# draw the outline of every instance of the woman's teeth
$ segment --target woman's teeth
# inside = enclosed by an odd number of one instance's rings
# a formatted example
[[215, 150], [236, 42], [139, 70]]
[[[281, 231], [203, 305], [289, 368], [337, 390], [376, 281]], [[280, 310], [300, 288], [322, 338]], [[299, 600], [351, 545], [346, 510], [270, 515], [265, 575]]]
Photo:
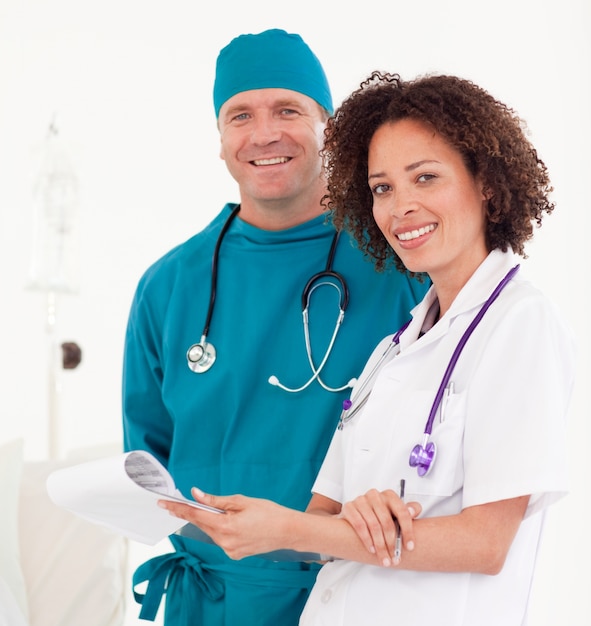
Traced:
[[398, 234], [397, 236], [399, 240], [404, 241], [415, 239], [421, 236], [433, 231], [435, 227], [434, 223], [429, 225], [421, 228], [406, 232]]

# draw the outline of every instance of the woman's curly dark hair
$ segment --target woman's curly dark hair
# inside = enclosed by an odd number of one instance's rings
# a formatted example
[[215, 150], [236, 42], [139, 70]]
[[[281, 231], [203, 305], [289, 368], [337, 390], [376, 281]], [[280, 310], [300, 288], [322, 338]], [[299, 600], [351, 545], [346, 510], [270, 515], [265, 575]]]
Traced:
[[555, 207], [548, 197], [552, 190], [546, 167], [525, 135], [525, 124], [510, 108], [470, 81], [452, 76], [441, 75], [421, 77], [411, 81], [404, 81], [396, 74], [374, 72], [342, 104], [327, 124], [322, 153], [328, 188], [322, 204], [332, 212], [335, 227], [350, 230], [364, 252], [373, 258], [377, 269], [381, 271], [392, 259], [399, 270], [405, 270], [402, 262], [388, 244], [373, 218], [371, 194], [367, 179], [369, 143], [376, 131], [382, 124], [409, 118], [428, 124], [462, 155], [468, 170], [482, 180], [488, 201], [486, 237], [488, 250], [498, 249], [506, 251], [509, 247], [525, 258], [524, 243], [533, 236], [533, 222], [540, 226], [544, 212], [550, 213]]

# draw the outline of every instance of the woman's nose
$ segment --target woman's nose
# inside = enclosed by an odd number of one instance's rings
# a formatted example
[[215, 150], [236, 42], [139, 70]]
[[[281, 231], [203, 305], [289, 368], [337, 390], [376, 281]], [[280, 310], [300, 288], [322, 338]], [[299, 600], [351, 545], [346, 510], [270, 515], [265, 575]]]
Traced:
[[389, 214], [393, 217], [403, 217], [415, 211], [418, 205], [416, 198], [409, 192], [399, 190], [392, 198], [389, 208]]

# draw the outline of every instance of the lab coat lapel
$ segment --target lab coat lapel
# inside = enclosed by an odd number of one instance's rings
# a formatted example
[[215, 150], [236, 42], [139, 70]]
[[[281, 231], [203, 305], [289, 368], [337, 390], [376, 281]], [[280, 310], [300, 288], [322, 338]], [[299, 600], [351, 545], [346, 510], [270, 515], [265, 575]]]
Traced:
[[[516, 264], [515, 255], [511, 252], [503, 252], [499, 250], [493, 250], [474, 273], [459, 293], [446, 313], [421, 339], [421, 347], [438, 340], [442, 336], [446, 334], [454, 319], [459, 315], [471, 313], [469, 320], [473, 318], [492, 293], [497, 285], [507, 273]], [[412, 320], [400, 339], [401, 352], [410, 353], [417, 349], [416, 344], [426, 316], [437, 296], [432, 286], [421, 302], [411, 311]]]

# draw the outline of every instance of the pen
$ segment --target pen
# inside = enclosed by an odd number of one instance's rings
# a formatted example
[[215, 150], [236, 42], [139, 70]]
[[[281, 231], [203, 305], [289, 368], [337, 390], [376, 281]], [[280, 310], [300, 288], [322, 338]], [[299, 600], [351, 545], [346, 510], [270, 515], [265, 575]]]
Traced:
[[[399, 522], [395, 520], [397, 535], [395, 545], [394, 558], [394, 562], [397, 563], [400, 561], [402, 548], [402, 541]], [[401, 479], [400, 484], [400, 491], [399, 496], [401, 500], [404, 500], [405, 483], [405, 479]]]
[[445, 390], [440, 410], [440, 422], [442, 423], [445, 419], [445, 412], [447, 405], [449, 399], [452, 394], [454, 394], [454, 384], [451, 380]]

